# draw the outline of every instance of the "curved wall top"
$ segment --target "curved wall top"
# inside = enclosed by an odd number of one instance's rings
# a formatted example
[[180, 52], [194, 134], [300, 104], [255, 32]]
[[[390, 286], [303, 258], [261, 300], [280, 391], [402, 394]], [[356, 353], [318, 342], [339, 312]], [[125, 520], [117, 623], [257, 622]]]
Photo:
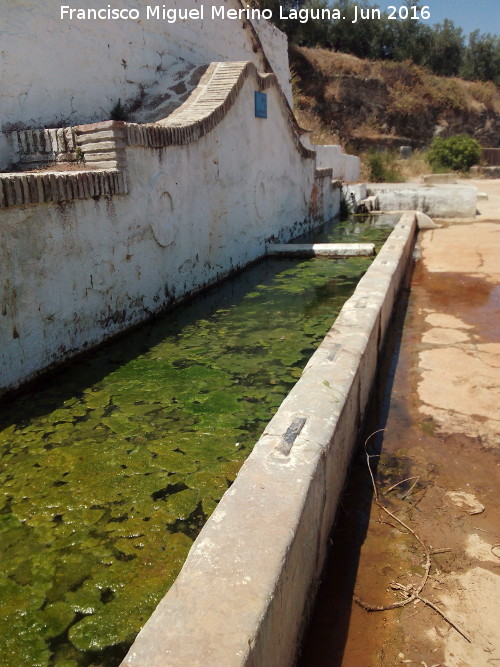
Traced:
[[[170, 23], [166, 20], [147, 17], [147, 0], [121, 0], [118, 6], [126, 10], [139, 9], [139, 20], [61, 19], [61, 5], [66, 4], [58, 0], [0, 0], [0, 20], [2, 48], [0, 54], [0, 79], [2, 83], [2, 98], [0, 104], [1, 130], [5, 132], [25, 128], [69, 126], [109, 119], [112, 107], [120, 98], [124, 104], [140, 97], [140, 93], [171, 74], [175, 86], [179, 60], [197, 64], [218, 61], [252, 61], [260, 71], [275, 70], [281, 86], [289, 99], [289, 76], [285, 36], [265, 21], [255, 21], [253, 25], [246, 20], [211, 17], [212, 3], [201, 3], [197, 0], [172, 0], [166, 7], [177, 10], [199, 10], [204, 5], [204, 20], [193, 18]], [[221, 0], [217, 4], [226, 10], [242, 8], [239, 0]], [[85, 7], [107, 6], [103, 3], [90, 3], [85, 0], [78, 5]]]

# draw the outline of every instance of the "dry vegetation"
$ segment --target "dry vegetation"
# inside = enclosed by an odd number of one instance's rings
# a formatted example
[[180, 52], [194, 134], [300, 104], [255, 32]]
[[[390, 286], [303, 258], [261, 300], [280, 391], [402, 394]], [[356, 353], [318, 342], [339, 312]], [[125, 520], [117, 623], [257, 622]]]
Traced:
[[436, 124], [443, 124], [446, 133], [468, 132], [475, 135], [482, 144], [492, 145], [493, 138], [487, 136], [487, 119], [496, 119], [500, 111], [500, 92], [493, 82], [472, 82], [453, 77], [440, 77], [410, 62], [376, 61], [364, 60], [351, 55], [320, 48], [291, 47], [290, 58], [294, 71], [294, 88], [297, 116], [304, 127], [313, 130], [312, 141], [335, 143], [339, 139], [345, 145], [356, 139], [380, 140], [382, 145], [391, 147], [391, 139], [409, 139], [414, 147], [424, 147], [429, 144]]
[[303, 47], [298, 50], [329, 83], [328, 90], [334, 94], [338, 79], [343, 76], [355, 76], [367, 79], [377, 79], [386, 84], [391, 95], [392, 109], [397, 110], [401, 106], [410, 111], [418, 110], [423, 103], [444, 109], [476, 109], [478, 104], [483, 104], [487, 110], [500, 112], [500, 92], [493, 82], [466, 81], [456, 77], [447, 78], [434, 75], [424, 68], [410, 62], [378, 61], [364, 60], [348, 54], [335, 52], [327, 49], [315, 49]]

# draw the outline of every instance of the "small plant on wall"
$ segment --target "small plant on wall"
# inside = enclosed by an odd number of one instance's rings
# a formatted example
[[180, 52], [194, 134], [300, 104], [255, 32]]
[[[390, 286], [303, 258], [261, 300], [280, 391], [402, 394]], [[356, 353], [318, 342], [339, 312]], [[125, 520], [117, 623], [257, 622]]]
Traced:
[[355, 204], [351, 199], [349, 199], [343, 187], [341, 191], [341, 195], [339, 212], [339, 216], [341, 220], [345, 220], [349, 218], [350, 215], [354, 212]]
[[110, 120], [123, 121], [127, 120], [128, 114], [128, 109], [126, 105], [122, 104], [121, 97], [113, 106], [110, 112]]

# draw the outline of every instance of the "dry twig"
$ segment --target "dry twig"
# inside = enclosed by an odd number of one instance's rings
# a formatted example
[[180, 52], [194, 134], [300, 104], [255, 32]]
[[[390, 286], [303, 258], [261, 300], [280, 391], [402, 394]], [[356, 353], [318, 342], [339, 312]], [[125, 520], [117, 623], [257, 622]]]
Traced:
[[420, 595], [428, 580], [431, 566], [431, 553], [436, 553], [446, 550], [436, 550], [432, 552], [413, 529], [396, 516], [381, 503], [379, 499], [378, 491], [370, 464], [370, 459], [375, 455], [369, 455], [367, 451], [367, 444], [371, 437], [386, 429], [379, 429], [370, 435], [366, 440], [364, 444], [367, 465], [371, 479], [374, 495], [374, 501], [377, 506], [408, 531], [422, 547], [425, 553], [424, 575], [420, 584], [416, 587], [412, 584], [405, 586], [397, 582], [391, 582], [391, 588], [398, 591], [403, 597], [403, 599], [388, 605], [371, 605], [365, 602], [356, 596], [353, 596], [354, 601], [360, 606], [367, 611], [385, 611], [398, 608], [403, 607], [415, 601], [424, 603], [438, 613], [452, 627], [471, 644], [471, 640], [464, 631], [448, 618], [446, 614], [433, 603]]
[[407, 492], [404, 493], [401, 497], [401, 499], [405, 499], [411, 492], [418, 482], [420, 478], [419, 475], [416, 479], [416, 480], [414, 483]]
[[[419, 476], [411, 476], [413, 477], [406, 478], [400, 481], [393, 485], [385, 491], [384, 490], [383, 495], [385, 495], [398, 486], [402, 484], [407, 481], [409, 481], [413, 479], [419, 480]], [[413, 488], [414, 484], [412, 487]]]
[[444, 620], [450, 625], [470, 643], [472, 643], [472, 641], [466, 633], [446, 616], [443, 611], [433, 603], [427, 599], [422, 597], [417, 598], [422, 602], [430, 607], [440, 615], [441, 615]]

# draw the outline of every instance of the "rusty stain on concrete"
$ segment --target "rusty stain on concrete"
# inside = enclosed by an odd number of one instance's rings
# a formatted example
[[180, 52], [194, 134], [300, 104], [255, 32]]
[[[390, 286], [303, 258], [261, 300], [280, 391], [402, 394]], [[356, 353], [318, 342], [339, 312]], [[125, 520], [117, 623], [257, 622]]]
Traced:
[[432, 548], [448, 550], [434, 556], [426, 595], [473, 638], [470, 645], [441, 618], [422, 604], [403, 610], [369, 614], [352, 602], [352, 593], [373, 604], [387, 604], [395, 600], [389, 582], [418, 583], [422, 572], [421, 555], [413, 539], [387, 524], [371, 502], [371, 484], [362, 447], [340, 506], [332, 549], [312, 623], [305, 638], [300, 667], [312, 664], [333, 666], [444, 665], [448, 667], [485, 666], [500, 660], [499, 622], [500, 566], [498, 489], [500, 484], [499, 412], [500, 358], [500, 263], [500, 181], [466, 182], [488, 192], [489, 198], [480, 203], [481, 214], [472, 220], [456, 222], [421, 233], [422, 261], [418, 263], [412, 282], [407, 309], [403, 307], [395, 327], [396, 343], [386, 353], [385, 377], [373, 399], [373, 413], [364, 437], [380, 427], [386, 427], [379, 446], [380, 458], [372, 460], [381, 491], [408, 477], [420, 477], [411, 494], [403, 497], [415, 478], [384, 496], [391, 506]]

